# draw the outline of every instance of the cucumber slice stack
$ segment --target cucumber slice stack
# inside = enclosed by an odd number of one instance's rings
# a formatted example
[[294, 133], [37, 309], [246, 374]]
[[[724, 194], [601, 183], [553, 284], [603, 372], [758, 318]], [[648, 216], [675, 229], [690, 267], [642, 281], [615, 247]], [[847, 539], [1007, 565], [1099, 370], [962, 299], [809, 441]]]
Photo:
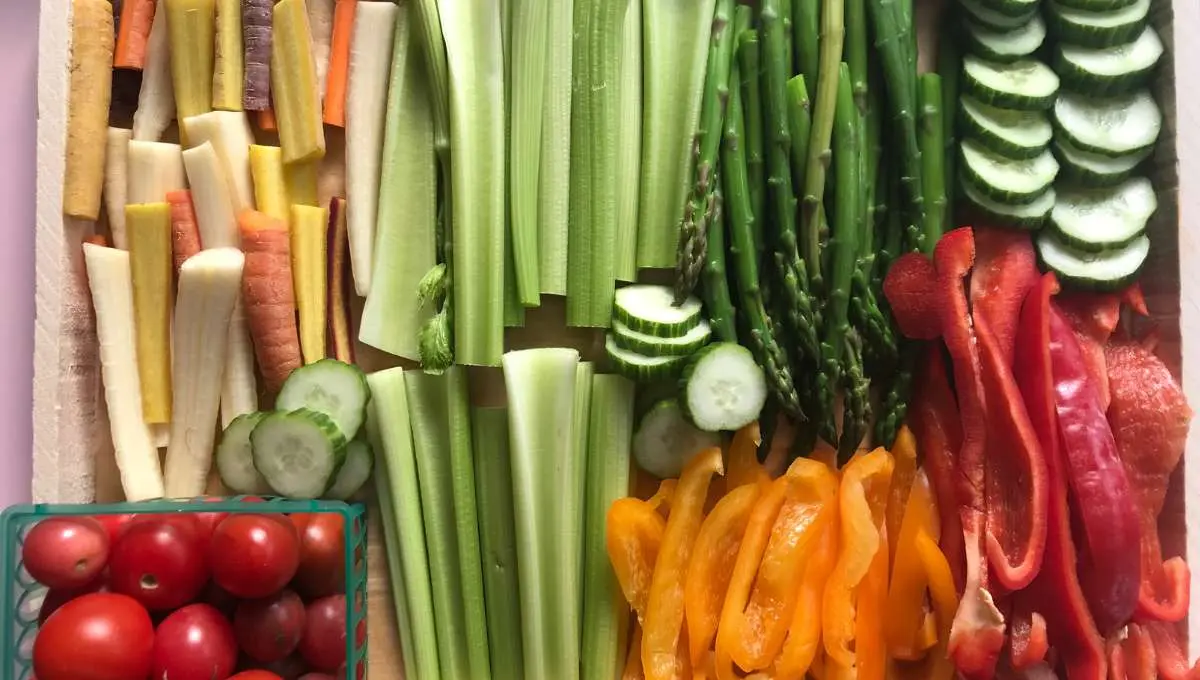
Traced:
[[619, 288], [615, 293], [613, 326], [606, 338], [606, 354], [617, 372], [635, 381], [646, 382], [677, 378], [687, 358], [709, 343], [711, 336], [711, 327], [702, 314], [702, 305], [698, 298], [690, 297], [677, 307], [674, 303], [673, 292], [669, 287], [639, 284]]

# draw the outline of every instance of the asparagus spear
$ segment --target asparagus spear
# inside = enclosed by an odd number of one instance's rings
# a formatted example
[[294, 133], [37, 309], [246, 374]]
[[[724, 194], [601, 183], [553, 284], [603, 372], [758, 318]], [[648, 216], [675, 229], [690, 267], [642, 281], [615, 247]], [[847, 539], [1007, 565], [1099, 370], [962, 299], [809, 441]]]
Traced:
[[725, 262], [726, 250], [723, 214], [723, 196], [720, 188], [721, 172], [714, 172], [713, 183], [719, 185], [715, 188], [712, 198], [712, 204], [708, 209], [712, 217], [707, 222], [707, 240], [708, 244], [704, 266], [703, 298], [709, 314], [710, 323], [717, 340], [724, 342], [738, 342], [735, 323], [735, 312], [731, 298]]
[[[749, 330], [749, 345], [763, 368], [773, 396], [785, 413], [793, 417], [801, 416], [799, 401], [778, 326], [768, 314], [762, 295], [758, 262], [759, 247], [754, 238], [756, 231], [754, 224], [759, 219], [753, 211], [747, 152], [742, 142], [748, 138], [741, 89], [734, 89], [731, 94], [721, 150], [722, 186], [728, 198], [728, 217], [730, 233], [729, 253], [733, 260], [733, 267], [740, 308]], [[735, 74], [740, 70], [740, 64], [734, 64]]]
[[878, 446], [891, 447], [900, 426], [904, 423], [907, 412], [907, 404], [911, 391], [914, 368], [920, 343], [905, 342], [901, 344], [898, 369], [883, 400], [881, 416], [876, 420], [874, 442]]
[[870, 379], [866, 377], [863, 368], [863, 356], [864, 346], [856, 330], [852, 328], [847, 333], [845, 339], [846, 366], [843, 373], [844, 403], [843, 428], [838, 446], [840, 462], [847, 462], [862, 442], [871, 418], [871, 408], [869, 400]]
[[791, 0], [792, 8], [792, 27], [795, 56], [794, 71], [804, 76], [808, 84], [816, 84], [819, 64], [819, 48], [820, 4], [815, 0]]
[[681, 304], [691, 293], [695, 287], [706, 261], [706, 239], [709, 224], [715, 221], [713, 214], [715, 183], [714, 175], [729, 87], [730, 66], [732, 61], [734, 0], [718, 0], [713, 16], [699, 128], [693, 144], [696, 156], [694, 184], [679, 231], [675, 286], [676, 303]]
[[[761, 254], [763, 250], [762, 226], [765, 221], [766, 209], [766, 187], [764, 163], [763, 117], [760, 84], [761, 75], [760, 42], [757, 30], [750, 29], [740, 34], [738, 44], [738, 55], [739, 75], [741, 83], [740, 93], [744, 106], [745, 133], [743, 139], [751, 212], [755, 219], [752, 231], [755, 252]], [[738, 6], [745, 9], [750, 10], [748, 6]]]
[[919, 76], [920, 134], [925, 215], [922, 225], [922, 242], [930, 249], [943, 234], [945, 222], [944, 214], [946, 207], [944, 153], [943, 98], [941, 78], [936, 73], [926, 73]]
[[800, 74], [790, 79], [787, 84], [787, 101], [789, 125], [792, 140], [791, 159], [793, 190], [798, 195], [803, 192], [808, 143], [811, 130], [811, 105], [804, 76]]
[[837, 96], [840, 64], [844, 40], [844, 0], [823, 0], [821, 12], [820, 61], [816, 82], [816, 94], [806, 167], [801, 226], [803, 258], [810, 275], [811, 287], [819, 294], [825, 290], [822, 276], [821, 243], [827, 228], [823, 204], [827, 168], [830, 160], [830, 147]]

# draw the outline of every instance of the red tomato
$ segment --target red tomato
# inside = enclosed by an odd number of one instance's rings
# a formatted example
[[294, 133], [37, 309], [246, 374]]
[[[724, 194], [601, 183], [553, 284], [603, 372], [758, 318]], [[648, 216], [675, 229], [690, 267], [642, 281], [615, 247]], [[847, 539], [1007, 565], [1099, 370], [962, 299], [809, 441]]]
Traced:
[[82, 596], [65, 604], [43, 626], [35, 639], [33, 651], [34, 673], [42, 680], [129, 680], [146, 678], [150, 674], [154, 641], [154, 631], [149, 614], [135, 599], [120, 594], [96, 593]]
[[43, 600], [38, 617], [39, 625], [43, 624], [51, 615], [69, 601], [86, 594], [98, 592], [109, 592], [105, 580], [101, 577], [89, 584], [80, 588], [68, 589], [52, 589], [48, 590]]
[[108, 534], [103, 525], [89, 517], [64, 518], [55, 517], [38, 522], [29, 532], [22, 547], [22, 558], [26, 569], [35, 580], [50, 588], [77, 588], [85, 586], [96, 578], [103, 569], [109, 557], [110, 548]]
[[202, 545], [206, 548], [216, 528], [230, 513], [226, 512], [207, 512], [203, 513], [195, 513], [194, 517], [196, 522], [198, 536]]
[[310, 513], [291, 515], [300, 532], [300, 564], [294, 582], [297, 589], [307, 598], [318, 598], [345, 592], [345, 560], [344, 519], [340, 513]]
[[134, 515], [130, 514], [107, 514], [92, 516], [105, 527], [109, 537], [110, 545], [115, 543], [123, 529], [123, 527], [133, 519]]
[[212, 606], [222, 613], [222, 615], [231, 621], [238, 604], [238, 599], [215, 583], [210, 581], [205, 587], [201, 594], [200, 601]]
[[338, 680], [332, 675], [325, 673], [313, 672], [315, 673], [308, 673], [301, 676], [298, 680]]
[[286, 590], [267, 598], [243, 601], [237, 608], [234, 618], [234, 628], [239, 646], [246, 655], [259, 663], [272, 663], [283, 659], [296, 650], [304, 631], [305, 623], [305, 607], [300, 597], [290, 590]]
[[299, 561], [299, 542], [294, 527], [290, 522], [259, 514], [231, 514], [218, 526], [209, 545], [209, 556], [214, 580], [227, 591], [241, 598], [257, 598], [266, 597], [284, 588], [296, 573]]
[[309, 604], [306, 614], [306, 625], [299, 647], [300, 655], [317, 671], [334, 671], [346, 661], [346, 597], [342, 595], [335, 595], [317, 600]]
[[114, 548], [110, 566], [110, 577], [113, 590], [134, 597], [150, 610], [168, 610], [177, 608], [194, 601], [204, 587], [209, 575], [203, 552], [195, 534], [185, 529], [175, 520], [135, 522], [131, 524]]
[[232, 626], [215, 608], [205, 604], [192, 604], [177, 610], [170, 615], [159, 625], [155, 635], [152, 680], [211, 680], [215, 678], [225, 678], [233, 673], [237, 660], [237, 649]]
[[196, 533], [198, 529], [196, 518], [194, 514], [181, 512], [173, 512], [169, 513], [152, 513], [134, 514], [130, 520], [126, 523], [120, 536], [132, 526], [147, 523], [170, 523], [187, 532]]
[[251, 670], [239, 673], [228, 678], [227, 680], [284, 680], [278, 675], [269, 671], [257, 670]]
[[278, 675], [285, 680], [296, 680], [309, 670], [308, 665], [298, 654], [294, 653], [291, 655], [278, 661], [261, 665], [262, 669], [269, 671]]

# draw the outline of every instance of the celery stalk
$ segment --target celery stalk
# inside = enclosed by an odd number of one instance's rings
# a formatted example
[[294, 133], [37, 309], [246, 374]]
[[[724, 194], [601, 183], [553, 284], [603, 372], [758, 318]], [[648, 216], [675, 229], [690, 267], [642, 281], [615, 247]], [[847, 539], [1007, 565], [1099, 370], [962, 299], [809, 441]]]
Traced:
[[642, 0], [630, 0], [622, 28], [619, 74], [619, 102], [618, 153], [616, 177], [618, 182], [615, 277], [620, 281], [631, 282], [637, 279], [637, 241], [638, 237], [639, 175], [642, 147]]
[[540, 305], [538, 241], [539, 176], [543, 126], [544, 95], [547, 65], [546, 43], [549, 7], [555, 0], [514, 0], [511, 4], [511, 34], [509, 42], [511, 57], [509, 110], [511, 130], [509, 153], [510, 218], [516, 283], [521, 304], [528, 307]]
[[[524, 325], [525, 316], [516, 277], [516, 265], [514, 260], [512, 198], [512, 192], [505, 191], [505, 278], [504, 323], [505, 327], [520, 327]], [[512, 9], [513, 1], [504, 0], [500, 3], [505, 86], [504, 91], [505, 115], [505, 147], [506, 159], [511, 145], [513, 121], [511, 116], [512, 106]]]
[[486, 604], [487, 623], [493, 675], [498, 680], [521, 680], [524, 676], [521, 635], [521, 618], [517, 571], [517, 546], [514, 521], [512, 474], [510, 463], [508, 413], [505, 408], [475, 408], [472, 417], [472, 429], [474, 437], [475, 471]]
[[378, 443], [373, 447], [380, 457], [376, 474], [382, 485], [384, 479], [391, 492], [391, 505], [380, 502], [384, 514], [393, 516], [398, 532], [398, 552], [389, 551], [389, 563], [399, 561], [403, 575], [404, 593], [407, 599], [414, 642], [412, 653], [405, 649], [405, 658], [412, 656], [418, 673], [407, 677], [436, 680], [442, 677], [439, 661], [433, 600], [417, 466], [413, 442], [404, 369], [394, 368], [370, 374], [367, 379], [372, 393], [368, 416], [368, 433], [378, 433]]
[[418, 471], [422, 492], [422, 512], [426, 526], [437, 635], [441, 665], [448, 677], [468, 679], [490, 678], [474, 497], [473, 471], [470, 460], [470, 436], [466, 371], [460, 367], [452, 367], [441, 375], [410, 372], [405, 377]]
[[556, 486], [560, 491], [557, 511], [554, 515], [558, 525], [554, 535], [560, 536], [561, 544], [556, 551], [556, 567], [551, 572], [555, 579], [551, 592], [560, 599], [559, 610], [564, 623], [551, 631], [556, 634], [555, 645], [563, 659], [572, 659], [570, 667], [578, 669], [582, 631], [582, 603], [583, 587], [581, 581], [583, 574], [584, 499], [588, 450], [588, 431], [595, 366], [590, 361], [577, 364], [574, 390], [572, 428], [573, 445], [561, 463]]
[[450, 76], [451, 198], [452, 289], [454, 313], [455, 361], [470, 365], [498, 365], [503, 352], [505, 247], [503, 229], [505, 222], [503, 61], [499, 4], [491, 0], [441, 0], [437, 5], [443, 27]]
[[[389, 583], [400, 641], [400, 648], [405, 678], [420, 678], [416, 661], [416, 645], [400, 553], [400, 540], [393, 509], [394, 503], [384, 463], [377, 459], [374, 473], [377, 499], [381, 517], [388, 570]], [[380, 451], [380, 440], [377, 432], [373, 432], [372, 421], [368, 420], [367, 427], [374, 451]]]
[[698, 125], [701, 99], [715, 0], [653, 0], [643, 4], [644, 111], [638, 235], [638, 267], [671, 268], [676, 262], [677, 231], [682, 218], [694, 160], [692, 152], [693, 137]]
[[376, 228], [375, 261], [372, 270], [373, 280], [364, 307], [359, 330], [359, 339], [366, 344], [397, 356], [413, 360], [419, 359], [418, 330], [432, 314], [429, 307], [420, 305], [417, 294], [419, 281], [436, 263], [437, 184], [430, 91], [414, 10], [409, 4], [399, 5], [393, 49], [381, 165], [381, 182]]
[[634, 385], [629, 381], [617, 375], [598, 375], [593, 380], [586, 472], [585, 525], [583, 552], [584, 578], [582, 659], [584, 680], [609, 680], [619, 676], [623, 663], [628, 610], [609, 562], [605, 538], [606, 516], [611, 503], [629, 493], [631, 440], [633, 428]]
[[570, 175], [571, 169], [571, 138], [574, 0], [552, 0], [549, 4], [544, 59], [546, 63], [542, 116], [542, 138], [539, 183], [539, 274], [541, 293], [566, 295], [567, 272]]
[[[570, 454], [576, 442], [572, 429], [575, 389], [580, 353], [566, 348], [541, 348], [506, 353], [502, 359], [509, 407], [510, 441], [521, 603], [523, 652], [527, 677], [569, 680], [579, 675], [578, 647], [574, 655], [562, 653], [555, 645], [558, 631], [579, 624], [569, 619], [571, 608], [577, 608], [578, 594], [565, 594], [554, 589], [560, 584], [556, 578], [566, 539], [560, 532], [561, 494], [572, 487], [561, 483], [563, 471], [571, 467], [563, 464], [562, 457]], [[577, 626], [568, 629], [577, 635]]]

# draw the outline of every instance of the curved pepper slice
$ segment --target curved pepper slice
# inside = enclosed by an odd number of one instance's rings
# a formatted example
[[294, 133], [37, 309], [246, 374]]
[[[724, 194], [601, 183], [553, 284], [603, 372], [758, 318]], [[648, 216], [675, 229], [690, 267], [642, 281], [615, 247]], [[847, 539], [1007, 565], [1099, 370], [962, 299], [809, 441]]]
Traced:
[[1031, 609], [1031, 598], [1023, 597], [1016, 600], [1010, 628], [1010, 655], [1012, 666], [1018, 670], [1026, 669], [1044, 661], [1049, 648], [1046, 620], [1042, 614]]
[[1156, 621], [1144, 624], [1143, 628], [1153, 642], [1156, 664], [1159, 677], [1165, 680], [1200, 680], [1200, 663], [1189, 668], [1187, 657], [1184, 650], [1177, 624]]
[[951, 626], [955, 618], [958, 605], [958, 599], [949, 563], [939, 548], [934, 538], [924, 531], [919, 531], [915, 539], [916, 549], [925, 572], [925, 576], [938, 626], [938, 643], [927, 657], [927, 672], [923, 677], [927, 680], [951, 680], [955, 674], [955, 668], [949, 657], [948, 646], [951, 635]]
[[687, 571], [684, 593], [685, 605], [685, 618], [688, 630], [692, 666], [697, 669], [704, 665], [715, 636], [733, 569], [753, 507], [765, 487], [766, 483], [752, 483], [733, 489], [720, 500], [702, 523], [693, 548], [693, 555]]
[[891, 452], [894, 462], [894, 467], [887, 509], [886, 521], [890, 563], [894, 565], [901, 526], [907, 508], [910, 491], [918, 471], [916, 442], [912, 432], [907, 425], [902, 425], [892, 446]]
[[606, 517], [606, 550], [623, 594], [640, 621], [644, 620], [649, 597], [652, 576], [665, 532], [666, 522], [651, 503], [633, 498], [621, 498], [612, 503]]
[[769, 479], [765, 469], [758, 459], [757, 454], [758, 447], [761, 442], [760, 426], [756, 421], [741, 428], [735, 433], [730, 447], [725, 478], [725, 491], [728, 493], [739, 487]]
[[774, 481], [755, 504], [738, 555], [722, 611], [716, 646], [716, 670], [719, 678], [734, 678], [733, 663], [745, 671], [759, 670], [767, 667], [782, 648], [800, 591], [795, 576], [801, 569], [810, 547], [830, 520], [829, 511], [837, 491], [836, 476], [826, 465], [801, 457], [791, 464], [784, 476]]
[[894, 464], [891, 455], [880, 447], [873, 451], [856, 455], [843, 470], [839, 491], [840, 551], [837, 563], [824, 594], [822, 610], [822, 623], [825, 651], [837, 665], [852, 670], [857, 668], [856, 656], [851, 645], [856, 633], [857, 592], [880, 550], [886, 553], [885, 514]]
[[647, 680], [673, 680], [683, 675], [690, 661], [686, 644], [680, 644], [684, 636], [684, 579], [696, 536], [699, 531], [711, 476], [724, 473], [720, 448], [712, 448], [697, 453], [685, 466], [674, 494], [657, 561], [654, 566], [647, 606], [643, 620], [642, 663]]
[[855, 680], [884, 680], [887, 671], [888, 653], [884, 632], [885, 610], [890, 617], [890, 611], [887, 607], [889, 559], [888, 551], [881, 546], [876, 552], [871, 565], [856, 591], [855, 636]]
[[803, 580], [786, 641], [776, 661], [772, 676], [774, 680], [803, 680], [821, 647], [821, 609], [825, 587], [838, 558], [839, 534], [838, 503], [832, 503], [829, 509], [830, 521], [822, 531], [811, 558], [804, 570]]
[[635, 623], [625, 664], [621, 676], [621, 680], [645, 680], [645, 675], [643, 671], [641, 659], [642, 639], [642, 629], [640, 624]]
[[925, 619], [924, 603], [927, 587], [926, 572], [917, 547], [917, 534], [922, 531], [931, 536], [937, 536], [936, 515], [928, 480], [922, 471], [918, 471], [910, 492], [902, 523], [897, 530], [897, 547], [891, 573], [891, 580], [887, 595], [887, 616], [883, 629], [890, 654], [898, 659], [915, 660], [923, 656], [924, 650], [918, 648], [917, 637]]

